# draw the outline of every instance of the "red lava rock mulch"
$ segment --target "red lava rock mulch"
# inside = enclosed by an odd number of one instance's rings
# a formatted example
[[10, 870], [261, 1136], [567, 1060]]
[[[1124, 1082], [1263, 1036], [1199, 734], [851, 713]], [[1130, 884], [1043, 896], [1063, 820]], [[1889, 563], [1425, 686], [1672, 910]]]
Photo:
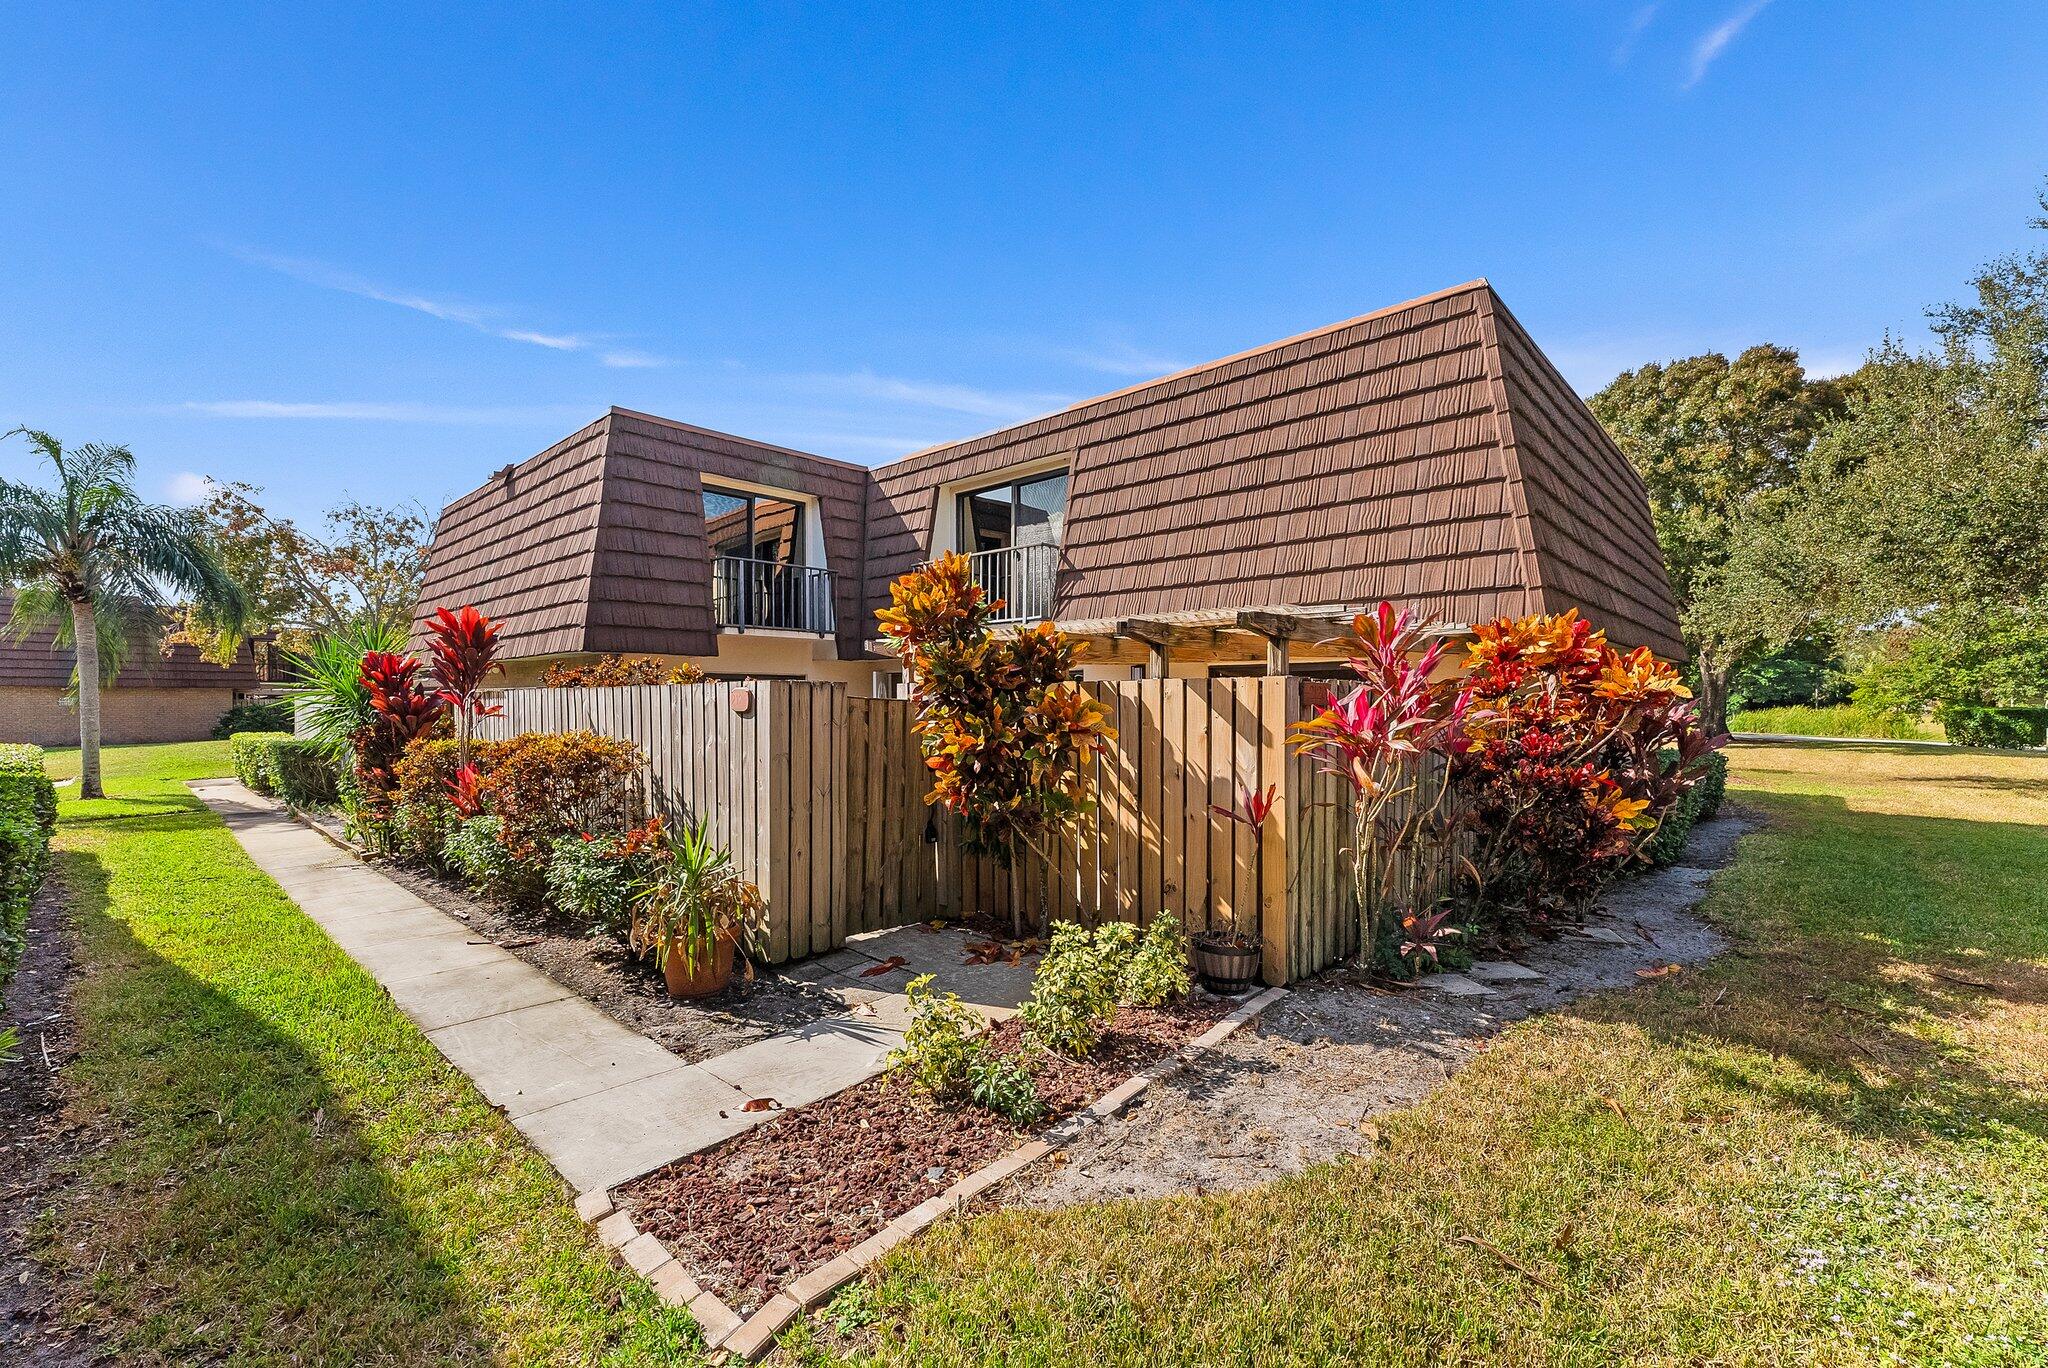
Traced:
[[[811, 1268], [855, 1246], [888, 1222], [1029, 1138], [998, 1115], [974, 1106], [948, 1111], [884, 1075], [752, 1129], [714, 1148], [684, 1158], [621, 1188], [615, 1198], [642, 1231], [651, 1232], [707, 1287], [744, 1315]], [[1131, 1075], [1176, 1050], [1222, 1017], [1230, 1004], [1207, 998], [1164, 1009], [1121, 1009], [1090, 1059], [1041, 1054], [1035, 1078], [1049, 1125], [1086, 1107]], [[995, 1028], [992, 1042], [1006, 1055], [1021, 1047], [1021, 1023], [1012, 1019]]]

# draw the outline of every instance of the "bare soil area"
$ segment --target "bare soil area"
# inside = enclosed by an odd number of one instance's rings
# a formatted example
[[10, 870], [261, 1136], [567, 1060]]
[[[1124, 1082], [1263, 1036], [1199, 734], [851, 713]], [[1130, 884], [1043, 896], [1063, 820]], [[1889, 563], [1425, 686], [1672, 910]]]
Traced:
[[[701, 1284], [745, 1314], [811, 1268], [853, 1247], [893, 1219], [1029, 1138], [998, 1115], [978, 1107], [942, 1108], [885, 1075], [769, 1122], [714, 1148], [685, 1158], [621, 1188], [616, 1197], [640, 1229], [655, 1233]], [[1222, 1016], [1229, 1004], [1203, 994], [1179, 1006], [1159, 1010], [1121, 1009], [1094, 1053], [1085, 1060], [1039, 1054], [1035, 1082], [1047, 1110], [1041, 1128], [1080, 1111], [1128, 1077], [1179, 1048]], [[998, 1051], [1014, 1055], [1021, 1047], [1021, 1023], [1013, 1019], [995, 1027], [992, 1039]]]
[[14, 1027], [20, 1038], [20, 1059], [0, 1065], [0, 1362], [19, 1368], [60, 1368], [100, 1362], [103, 1356], [88, 1339], [62, 1321], [65, 1293], [31, 1252], [33, 1223], [60, 1195], [62, 1169], [87, 1143], [82, 1131], [65, 1117], [62, 1070], [77, 1051], [68, 998], [75, 967], [75, 946], [60, 887], [52, 874], [30, 908], [26, 951], [8, 990], [0, 1027]]
[[1455, 997], [1427, 986], [1391, 990], [1336, 971], [1299, 984], [1293, 994], [1184, 1070], [1154, 1086], [1118, 1119], [1090, 1128], [1051, 1162], [1031, 1167], [983, 1198], [999, 1204], [1054, 1207], [1119, 1198], [1152, 1197], [1253, 1186], [1368, 1147], [1370, 1117], [1415, 1103], [1444, 1082], [1507, 1024], [1591, 992], [1636, 986], [1639, 970], [1700, 963], [1725, 948], [1724, 938], [1694, 913], [1712, 870], [1727, 862], [1747, 822], [1729, 804], [1720, 818], [1695, 830], [1680, 865], [1615, 884], [1583, 933], [1520, 947], [1514, 959], [1542, 978], [1490, 984], [1489, 996]]

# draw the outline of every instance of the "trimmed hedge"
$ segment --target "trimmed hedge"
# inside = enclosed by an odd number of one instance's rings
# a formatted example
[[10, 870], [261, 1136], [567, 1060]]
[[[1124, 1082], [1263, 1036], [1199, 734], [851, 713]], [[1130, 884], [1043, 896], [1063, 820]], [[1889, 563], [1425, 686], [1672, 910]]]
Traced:
[[1944, 704], [1935, 711], [1950, 743], [1974, 747], [2017, 749], [2042, 746], [2048, 737], [2048, 708], [2015, 707], [1995, 708]]
[[332, 764], [313, 742], [297, 738], [288, 732], [242, 732], [230, 738], [230, 757], [237, 779], [255, 791], [280, 798], [295, 807], [331, 803], [336, 797], [336, 773]]
[[11, 978], [25, 947], [28, 907], [47, 870], [56, 813], [56, 792], [44, 769], [42, 749], [33, 745], [0, 744], [0, 988]]
[[1728, 764], [1726, 756], [1716, 750], [1694, 762], [1696, 782], [1666, 816], [1644, 848], [1645, 857], [1650, 866], [1661, 868], [1675, 863], [1682, 853], [1690, 832], [1697, 823], [1712, 819], [1718, 812], [1724, 797]]

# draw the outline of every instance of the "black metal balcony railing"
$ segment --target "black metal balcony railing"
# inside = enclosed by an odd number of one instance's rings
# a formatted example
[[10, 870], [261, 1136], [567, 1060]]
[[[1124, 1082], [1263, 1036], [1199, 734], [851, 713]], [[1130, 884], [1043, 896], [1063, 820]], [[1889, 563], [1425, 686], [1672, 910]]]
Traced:
[[732, 556], [719, 556], [713, 561], [713, 603], [716, 622], [722, 627], [774, 629], [828, 635], [834, 631], [832, 574], [828, 569]]
[[1051, 618], [1058, 548], [1048, 542], [973, 553], [968, 556], [972, 579], [983, 586], [991, 598], [1005, 601], [995, 620], [999, 622], [1034, 622]]

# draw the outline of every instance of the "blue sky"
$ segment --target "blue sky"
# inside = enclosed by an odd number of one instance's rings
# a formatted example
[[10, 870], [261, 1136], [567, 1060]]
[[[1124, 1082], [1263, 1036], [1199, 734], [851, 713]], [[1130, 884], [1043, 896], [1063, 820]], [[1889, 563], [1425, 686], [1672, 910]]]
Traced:
[[[617, 404], [868, 463], [1483, 275], [1582, 390], [1644, 360], [1777, 340], [1826, 370], [1848, 367], [1887, 329], [1920, 336], [1922, 306], [1955, 293], [1974, 264], [2021, 245], [2048, 157], [2048, 9], [2034, 3], [1814, 5], [1800, 0], [1213, 8], [999, 7], [940, 15], [884, 6], [810, 7], [35, 4], [0, 0], [8, 79], [0, 129], [0, 422], [133, 445], [152, 496], [188, 495], [201, 475], [250, 481], [298, 517], [347, 496], [438, 505]], [[0, 448], [0, 472], [26, 473], [17, 441]]]

